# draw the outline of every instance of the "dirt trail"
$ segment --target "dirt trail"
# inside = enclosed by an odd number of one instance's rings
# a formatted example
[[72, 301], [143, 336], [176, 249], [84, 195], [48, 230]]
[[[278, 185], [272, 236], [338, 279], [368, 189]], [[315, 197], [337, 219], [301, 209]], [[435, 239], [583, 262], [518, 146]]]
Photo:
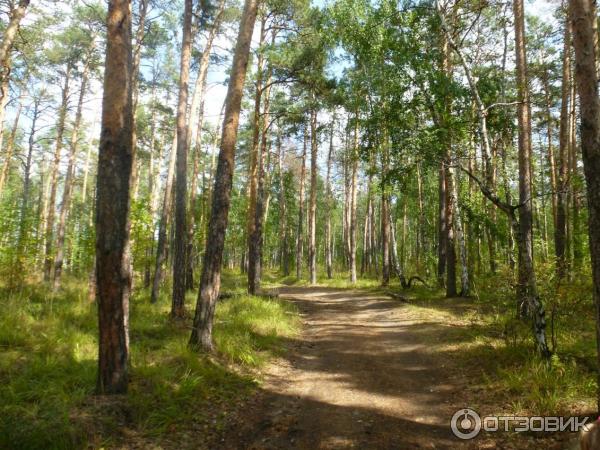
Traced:
[[366, 449], [461, 448], [476, 444], [461, 441], [452, 436], [449, 425], [450, 418], [457, 409], [466, 406], [461, 398], [461, 388], [453, 382], [442, 362], [427, 352], [427, 342], [443, 338], [444, 325], [421, 320], [404, 304], [384, 296], [362, 292], [320, 288], [283, 288], [280, 295], [296, 303], [302, 313], [304, 329], [301, 337], [289, 343], [287, 354], [268, 368], [262, 394], [242, 411], [242, 419], [227, 430], [221, 448], [280, 449], [328, 449], [355, 448]]

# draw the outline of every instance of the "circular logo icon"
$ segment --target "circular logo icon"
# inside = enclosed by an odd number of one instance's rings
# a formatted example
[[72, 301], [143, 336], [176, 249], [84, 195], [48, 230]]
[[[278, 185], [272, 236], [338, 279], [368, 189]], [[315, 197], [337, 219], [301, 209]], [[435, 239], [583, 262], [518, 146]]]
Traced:
[[472, 439], [478, 435], [482, 426], [482, 422], [479, 415], [476, 411], [467, 408], [459, 410], [454, 414], [451, 420], [451, 428], [454, 435], [459, 438], [465, 440]]

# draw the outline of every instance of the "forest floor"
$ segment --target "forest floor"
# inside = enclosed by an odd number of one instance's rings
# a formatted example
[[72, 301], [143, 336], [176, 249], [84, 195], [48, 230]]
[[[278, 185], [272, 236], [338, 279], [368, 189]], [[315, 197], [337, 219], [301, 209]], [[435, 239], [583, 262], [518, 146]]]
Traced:
[[[395, 285], [384, 292], [376, 279], [361, 279], [356, 289], [349, 289], [346, 278], [322, 279], [323, 286], [311, 286], [267, 273], [263, 285], [279, 292], [279, 298], [246, 295], [244, 275], [227, 271], [222, 282], [229, 296], [218, 303], [215, 322], [216, 355], [199, 355], [186, 346], [192, 316], [176, 322], [169, 319], [170, 299], [168, 285], [156, 304], [150, 304], [148, 290], [138, 289], [131, 302], [131, 374], [128, 395], [109, 398], [94, 395], [97, 351], [97, 310], [88, 299], [85, 280], [72, 279], [56, 292], [48, 286], [31, 284], [18, 291], [0, 290], [0, 449], [206, 449], [405, 449], [430, 448], [575, 450], [577, 436], [566, 433], [482, 433], [475, 439], [463, 442], [452, 435], [449, 421], [456, 411], [469, 406], [483, 416], [583, 416], [594, 409], [596, 381], [593, 311], [589, 284], [573, 283], [556, 295], [545, 291], [553, 358], [547, 362], [534, 355], [529, 326], [515, 318], [510, 284], [500, 277], [481, 280], [472, 298], [446, 298], [441, 290], [420, 286], [406, 291]], [[196, 293], [190, 292], [186, 303], [193, 305]]]
[[447, 299], [436, 302], [435, 308], [416, 303], [397, 300], [375, 290], [350, 290], [322, 287], [284, 287], [279, 294], [297, 305], [303, 320], [303, 333], [287, 342], [287, 352], [267, 367], [261, 389], [232, 414], [212, 448], [235, 449], [334, 449], [351, 448], [370, 449], [457, 448], [480, 449], [577, 449], [576, 436], [569, 434], [482, 433], [474, 440], [462, 441], [453, 436], [450, 426], [451, 416], [460, 408], [475, 407], [480, 414], [498, 413], [505, 405], [495, 400], [493, 393], [472, 385], [481, 381], [477, 367], [466, 365], [456, 352], [468, 351], [464, 341], [470, 336], [455, 330], [474, 325], [465, 319], [473, 306], [469, 300]]

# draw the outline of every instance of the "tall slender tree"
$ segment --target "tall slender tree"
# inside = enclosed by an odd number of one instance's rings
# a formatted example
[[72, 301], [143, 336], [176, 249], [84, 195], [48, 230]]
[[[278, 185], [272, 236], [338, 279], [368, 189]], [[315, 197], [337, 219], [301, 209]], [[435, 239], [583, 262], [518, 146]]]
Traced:
[[229, 210], [231, 202], [231, 193], [238, 125], [244, 84], [249, 57], [250, 46], [257, 13], [258, 0], [246, 0], [240, 24], [233, 60], [226, 101], [225, 112], [219, 157], [212, 200], [212, 208], [206, 244], [206, 248], [192, 332], [190, 339], [190, 345], [195, 348], [201, 348], [207, 351], [213, 351], [212, 328], [216, 303], [220, 290], [221, 272], [225, 235], [227, 227]]
[[108, 5], [107, 26], [107, 35], [102, 112], [102, 127], [99, 152], [96, 201], [96, 287], [99, 318], [99, 353], [97, 389], [100, 394], [118, 394], [127, 392], [129, 341], [129, 300], [131, 280], [130, 266], [127, 256], [129, 233], [130, 186], [131, 180], [133, 145], [132, 132], [133, 118], [131, 85], [132, 81], [131, 12], [130, 0], [110, 0]]

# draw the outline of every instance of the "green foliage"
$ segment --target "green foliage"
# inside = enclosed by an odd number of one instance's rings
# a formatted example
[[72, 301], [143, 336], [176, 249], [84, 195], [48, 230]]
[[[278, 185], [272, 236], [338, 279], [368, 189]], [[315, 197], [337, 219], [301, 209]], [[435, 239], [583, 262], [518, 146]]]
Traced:
[[[214, 419], [213, 413], [247, 395], [257, 384], [251, 369], [260, 367], [270, 355], [278, 352], [284, 339], [292, 337], [297, 333], [299, 322], [296, 310], [286, 302], [239, 294], [229, 300], [219, 303], [217, 310], [216, 343], [220, 357], [216, 360], [207, 358], [189, 350], [186, 345], [189, 329], [185, 323], [172, 322], [168, 315], [170, 303], [167, 295], [161, 296], [159, 305], [149, 305], [145, 291], [140, 291], [131, 302], [131, 382], [128, 396], [114, 401], [96, 399], [92, 396], [95, 383], [97, 347], [97, 322], [95, 305], [88, 302], [86, 285], [69, 279], [64, 289], [56, 294], [41, 286], [27, 286], [17, 292], [3, 291], [0, 296], [0, 346], [2, 353], [0, 366], [0, 447], [15, 449], [80, 448], [110, 442], [115, 445], [124, 437], [119, 434], [123, 426], [133, 429], [142, 438], [167, 438], [166, 434], [185, 428], [191, 422], [198, 423]], [[243, 283], [239, 278], [226, 275], [224, 289], [239, 292]], [[189, 295], [188, 304], [193, 305], [194, 295]], [[231, 370], [229, 365], [236, 365], [239, 369]]]

